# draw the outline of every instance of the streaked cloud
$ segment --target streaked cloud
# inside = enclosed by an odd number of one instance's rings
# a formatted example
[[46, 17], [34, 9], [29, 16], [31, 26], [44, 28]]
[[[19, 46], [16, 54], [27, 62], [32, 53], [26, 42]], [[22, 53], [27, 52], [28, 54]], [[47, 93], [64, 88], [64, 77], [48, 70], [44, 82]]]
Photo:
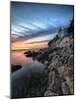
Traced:
[[[11, 8], [11, 38], [13, 45], [15, 41], [17, 48], [18, 47], [19, 49], [20, 48], [24, 46], [24, 48], [26, 43], [27, 45], [26, 49], [27, 48], [32, 47], [31, 45], [33, 45], [37, 43], [38, 44], [40, 44], [40, 45], [50, 40], [57, 34], [59, 28], [62, 27], [68, 27], [69, 24], [71, 19], [72, 19], [73, 15], [73, 6], [69, 5], [62, 5], [48, 4], [44, 4], [36, 3], [38, 4], [32, 3], [26, 3], [16, 2], [12, 2], [11, 5], [12, 5]], [[18, 46], [19, 44], [23, 46]], [[41, 42], [41, 44], [39, 43]], [[29, 45], [31, 46], [28, 46]]]

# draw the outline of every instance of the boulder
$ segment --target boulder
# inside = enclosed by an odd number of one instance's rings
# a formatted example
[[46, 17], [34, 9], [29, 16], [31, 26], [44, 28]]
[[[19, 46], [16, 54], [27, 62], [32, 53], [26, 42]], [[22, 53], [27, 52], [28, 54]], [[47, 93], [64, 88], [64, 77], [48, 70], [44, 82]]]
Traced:
[[32, 53], [29, 49], [29, 51], [25, 52], [24, 53], [26, 57], [32, 57]]
[[11, 68], [11, 72], [14, 72], [21, 69], [23, 67], [20, 65], [13, 65], [12, 63]]

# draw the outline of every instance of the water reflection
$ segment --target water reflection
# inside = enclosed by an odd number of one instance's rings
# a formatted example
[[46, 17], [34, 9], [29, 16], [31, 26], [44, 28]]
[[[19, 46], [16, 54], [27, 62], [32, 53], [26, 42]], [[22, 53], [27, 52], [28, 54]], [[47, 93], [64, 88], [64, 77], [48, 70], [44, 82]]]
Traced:
[[11, 59], [12, 63], [13, 64], [18, 65], [16, 64], [25, 65], [28, 63], [31, 63], [32, 62], [32, 58], [28, 58], [24, 55], [24, 51], [12, 51]]

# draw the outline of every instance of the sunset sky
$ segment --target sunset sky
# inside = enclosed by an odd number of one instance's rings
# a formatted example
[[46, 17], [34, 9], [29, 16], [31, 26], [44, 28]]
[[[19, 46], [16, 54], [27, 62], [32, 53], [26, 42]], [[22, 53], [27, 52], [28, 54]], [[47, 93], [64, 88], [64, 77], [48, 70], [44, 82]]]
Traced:
[[73, 16], [73, 6], [67, 5], [56, 5], [52, 4], [52, 5], [50, 4], [28, 3], [15, 2], [11, 2], [11, 42], [12, 50], [26, 49], [33, 48], [42, 48], [47, 47], [47, 44], [49, 40], [53, 39], [56, 34], [57, 34], [59, 27], [68, 27]]

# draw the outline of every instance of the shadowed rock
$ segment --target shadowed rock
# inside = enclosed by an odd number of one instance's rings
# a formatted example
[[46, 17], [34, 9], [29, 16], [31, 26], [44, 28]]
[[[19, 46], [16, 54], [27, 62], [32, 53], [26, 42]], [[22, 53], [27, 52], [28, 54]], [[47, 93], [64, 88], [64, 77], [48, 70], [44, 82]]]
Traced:
[[20, 65], [12, 65], [14, 64], [11, 65], [12, 67], [11, 71], [14, 72], [22, 68], [22, 66]]
[[23, 53], [27, 56], [25, 57], [32, 57], [32, 53], [29, 49], [29, 51]]

